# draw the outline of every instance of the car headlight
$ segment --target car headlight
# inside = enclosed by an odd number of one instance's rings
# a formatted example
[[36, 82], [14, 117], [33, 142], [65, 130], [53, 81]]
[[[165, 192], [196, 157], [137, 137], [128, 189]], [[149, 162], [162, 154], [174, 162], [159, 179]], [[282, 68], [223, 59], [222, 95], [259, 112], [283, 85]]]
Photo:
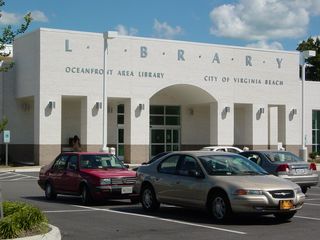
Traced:
[[295, 189], [294, 189], [296, 193], [297, 194], [301, 194], [302, 193], [302, 189], [300, 187]]
[[264, 193], [260, 190], [253, 190], [241, 189], [237, 189], [234, 193], [234, 195], [239, 195], [237, 196], [244, 195], [261, 195]]
[[109, 178], [103, 178], [105, 179], [100, 179], [100, 185], [106, 185], [111, 184], [111, 179]]

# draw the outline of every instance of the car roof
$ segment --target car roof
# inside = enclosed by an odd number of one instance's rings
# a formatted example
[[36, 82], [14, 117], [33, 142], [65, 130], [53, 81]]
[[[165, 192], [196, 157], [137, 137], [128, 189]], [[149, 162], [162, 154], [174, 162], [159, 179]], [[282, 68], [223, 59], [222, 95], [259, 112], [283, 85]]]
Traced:
[[113, 155], [113, 154], [106, 152], [62, 152], [62, 154], [70, 154], [85, 155]]
[[244, 152], [260, 152], [264, 153], [277, 152], [288, 152], [290, 151], [278, 150], [264, 149], [266, 150], [248, 150]]
[[240, 149], [238, 147], [230, 146], [207, 146], [202, 148], [233, 148]]
[[167, 156], [175, 154], [188, 154], [196, 156], [214, 155], [238, 155], [238, 154], [227, 152], [220, 152], [208, 151], [194, 150], [190, 150], [188, 151], [175, 151], [170, 153], [165, 156]]

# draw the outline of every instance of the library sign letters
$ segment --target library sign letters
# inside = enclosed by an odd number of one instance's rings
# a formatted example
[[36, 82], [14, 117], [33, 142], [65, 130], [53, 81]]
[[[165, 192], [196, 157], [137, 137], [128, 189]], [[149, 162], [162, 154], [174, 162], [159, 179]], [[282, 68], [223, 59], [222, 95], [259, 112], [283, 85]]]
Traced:
[[[284, 84], [283, 80], [273, 79], [265, 79], [243, 76], [236, 76], [236, 73], [232, 73], [232, 66], [231, 69], [226, 75], [220, 75], [212, 74], [213, 70], [208, 73], [203, 73], [203, 76], [197, 77], [198, 81], [203, 81], [209, 84], [220, 83], [227, 84], [256, 85], [262, 85], [283, 86]], [[166, 73], [161, 71], [150, 71], [143, 69], [137, 70], [128, 68], [126, 69], [106, 69], [105, 75], [110, 76], [117, 76], [136, 79], [163, 79], [166, 77]], [[89, 66], [75, 66], [69, 65], [65, 67], [65, 73], [69, 74], [90, 75], [104, 75], [104, 68], [97, 68]], [[211, 64], [214, 68], [218, 69], [223, 64], [228, 64], [226, 57], [217, 52], [213, 51], [210, 58], [203, 58], [199, 53], [197, 65], [203, 62]], [[259, 64], [267, 64], [265, 61], [259, 63], [252, 55], [245, 55], [237, 61], [242, 67], [250, 69], [255, 68]], [[176, 56], [176, 62], [186, 62], [194, 60], [188, 54], [188, 58], [184, 49], [177, 49]], [[284, 63], [284, 59], [280, 57], [273, 57], [275, 58], [268, 61], [269, 66], [271, 65], [275, 70], [281, 70]], [[140, 46], [139, 55], [136, 57], [143, 59], [148, 59], [149, 54], [152, 50], [145, 46]], [[65, 52], [72, 53], [72, 47], [68, 39], [65, 42]], [[232, 62], [236, 59], [229, 57], [228, 61]], [[162, 57], [167, 54], [164, 52], [158, 56]], [[175, 74], [179, 75], [179, 71]], [[189, 73], [193, 75], [193, 72]]]

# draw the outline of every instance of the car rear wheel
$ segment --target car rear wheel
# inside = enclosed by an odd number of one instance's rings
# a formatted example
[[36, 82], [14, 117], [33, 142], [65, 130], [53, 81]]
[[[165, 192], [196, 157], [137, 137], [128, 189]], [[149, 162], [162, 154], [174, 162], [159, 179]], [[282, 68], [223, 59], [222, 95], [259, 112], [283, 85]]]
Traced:
[[150, 186], [144, 186], [141, 192], [141, 201], [143, 209], [147, 211], [154, 211], [158, 209], [160, 207], [160, 203], [157, 201], [155, 193], [152, 187]]
[[46, 199], [51, 200], [52, 200], [56, 199], [57, 195], [51, 183], [49, 182], [48, 182], [45, 187], [45, 195]]
[[221, 223], [227, 221], [230, 217], [232, 213], [232, 212], [229, 200], [225, 193], [219, 192], [217, 192], [212, 195], [210, 202], [210, 210], [213, 217], [216, 222]]
[[278, 221], [282, 222], [286, 222], [287, 221], [293, 217], [295, 215], [296, 211], [292, 211], [294, 212], [279, 213], [274, 214], [274, 215]]
[[92, 198], [88, 187], [85, 185], [83, 185], [81, 191], [81, 200], [82, 204], [87, 205], [88, 205], [92, 202]]

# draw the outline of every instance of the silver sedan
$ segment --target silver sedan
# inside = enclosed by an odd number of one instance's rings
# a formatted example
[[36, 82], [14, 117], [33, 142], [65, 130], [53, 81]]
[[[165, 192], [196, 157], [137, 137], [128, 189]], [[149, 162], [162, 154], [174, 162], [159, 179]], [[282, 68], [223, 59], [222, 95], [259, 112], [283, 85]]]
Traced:
[[148, 211], [153, 211], [159, 208], [161, 203], [195, 208], [208, 209], [217, 222], [223, 222], [230, 218], [233, 213], [273, 214], [278, 220], [285, 221], [293, 217], [297, 210], [301, 209], [304, 202], [305, 196], [298, 185], [292, 182], [269, 174], [256, 164], [249, 160], [237, 154], [217, 152], [199, 151], [188, 151], [184, 152], [173, 152], [166, 155], [152, 163], [139, 167], [137, 174], [138, 178], [134, 188], [137, 193], [140, 193], [141, 201], [143, 208]]

